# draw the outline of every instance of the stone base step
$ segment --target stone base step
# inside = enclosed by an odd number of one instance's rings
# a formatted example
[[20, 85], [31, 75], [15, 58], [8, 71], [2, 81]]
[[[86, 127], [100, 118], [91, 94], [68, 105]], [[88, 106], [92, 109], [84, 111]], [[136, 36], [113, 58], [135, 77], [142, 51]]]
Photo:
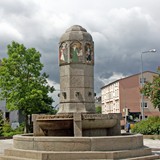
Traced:
[[22, 157], [30, 159], [35, 159], [33, 160], [38, 159], [42, 159], [42, 152], [40, 151], [24, 150], [11, 148], [9, 149], [5, 149], [4, 151], [4, 155], [9, 156], [18, 157]]
[[122, 160], [160, 160], [160, 156], [156, 154], [152, 155], [140, 157], [137, 157], [124, 159]]
[[118, 159], [137, 160], [149, 160], [158, 159], [159, 157], [158, 155], [154, 155], [151, 153], [151, 149], [146, 147], [141, 148], [132, 150], [111, 151], [81, 151], [71, 152], [67, 151], [63, 152], [57, 151], [35, 151], [29, 150], [11, 149], [6, 149], [4, 155], [0, 157], [0, 160], [98, 160], [113, 159], [111, 160]]
[[35, 160], [37, 159], [25, 158], [12, 156], [0, 155], [0, 160]]
[[[158, 155], [150, 155], [150, 156], [136, 157], [132, 158], [122, 159], [120, 160], [159, 160], [160, 158], [160, 156]], [[25, 158], [10, 156], [1, 156], [0, 154], [0, 160], [36, 160], [38, 159]], [[84, 159], [81, 158], [76, 160], [106, 160], [109, 158], [105, 159], [107, 158], [103, 159], [97, 159], [93, 158], [95, 159], [87, 158], [82, 158]], [[65, 158], [63, 159], [70, 160], [66, 158]], [[47, 160], [52, 160], [50, 159], [44, 159]]]

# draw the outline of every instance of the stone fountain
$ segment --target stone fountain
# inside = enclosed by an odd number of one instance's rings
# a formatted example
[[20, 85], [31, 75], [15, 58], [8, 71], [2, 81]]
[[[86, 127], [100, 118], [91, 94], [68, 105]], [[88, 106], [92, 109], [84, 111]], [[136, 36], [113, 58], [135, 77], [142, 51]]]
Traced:
[[33, 121], [34, 131], [33, 135], [17, 135], [13, 137], [13, 148], [5, 150], [5, 154], [0, 157], [1, 160], [7, 159], [18, 160], [24, 160], [28, 159], [35, 160], [62, 160], [66, 159], [71, 160], [82, 159], [80, 160], [93, 159], [146, 159], [156, 159], [158, 155], [152, 155], [151, 149], [143, 145], [143, 136], [139, 134], [133, 135], [121, 135], [121, 129], [120, 125], [121, 113], [100, 114], [95, 114], [94, 97], [95, 96], [94, 89], [94, 43], [91, 35], [82, 27], [78, 25], [75, 25], [66, 30], [66, 32], [60, 37], [59, 50], [60, 82], [60, 105], [58, 113], [55, 115], [33, 115]]

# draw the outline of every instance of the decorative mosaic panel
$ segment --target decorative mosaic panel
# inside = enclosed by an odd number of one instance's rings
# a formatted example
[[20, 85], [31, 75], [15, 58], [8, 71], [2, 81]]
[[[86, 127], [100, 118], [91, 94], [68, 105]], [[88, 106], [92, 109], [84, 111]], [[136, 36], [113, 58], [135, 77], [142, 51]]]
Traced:
[[67, 43], [62, 43], [59, 48], [59, 60], [60, 64], [66, 63], [70, 62], [69, 61], [68, 48]]
[[81, 43], [80, 43], [77, 41], [73, 42], [70, 46], [70, 62], [76, 63], [77, 62], [82, 62], [83, 58], [83, 52]]
[[91, 44], [87, 43], [86, 42], [85, 49], [85, 62], [88, 64], [93, 64], [94, 63], [94, 59], [93, 46]]

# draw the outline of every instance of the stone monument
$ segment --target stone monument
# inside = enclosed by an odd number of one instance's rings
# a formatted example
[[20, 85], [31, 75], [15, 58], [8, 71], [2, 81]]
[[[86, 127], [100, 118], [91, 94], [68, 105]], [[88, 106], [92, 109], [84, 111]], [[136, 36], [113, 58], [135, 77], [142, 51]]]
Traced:
[[59, 46], [59, 55], [60, 77], [60, 105], [59, 110], [57, 115], [50, 116], [44, 115], [38, 115], [35, 119], [34, 123], [35, 125], [34, 135], [59, 136], [99, 136], [120, 135], [120, 124], [121, 114], [109, 114], [105, 115], [95, 113], [94, 98], [94, 43], [91, 35], [82, 27], [78, 25], [75, 25], [67, 29], [65, 33], [61, 36]]
[[6, 149], [4, 155], [0, 156], [0, 160], [28, 160], [26, 159], [35, 160], [67, 160], [106, 159], [134, 159], [138, 160], [143, 159], [155, 159], [159, 157], [158, 155], [152, 155], [151, 149], [143, 145], [143, 136], [139, 134], [134, 135], [130, 134], [121, 135], [121, 130], [120, 126], [121, 114], [96, 114], [94, 104], [94, 43], [91, 35], [82, 27], [78, 25], [74, 25], [65, 32], [60, 39], [59, 48], [60, 83], [60, 105], [58, 113], [55, 115], [33, 115], [34, 134], [30, 135], [17, 135], [13, 137], [13, 147], [10, 149]]

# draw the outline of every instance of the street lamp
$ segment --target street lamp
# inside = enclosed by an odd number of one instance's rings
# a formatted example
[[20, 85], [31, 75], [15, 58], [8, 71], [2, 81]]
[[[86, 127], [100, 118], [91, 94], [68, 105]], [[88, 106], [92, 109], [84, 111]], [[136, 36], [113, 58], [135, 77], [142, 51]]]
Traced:
[[[141, 84], [141, 88], [143, 88], [144, 83], [143, 70], [143, 62], [142, 55], [146, 53], [151, 53], [156, 52], [156, 49], [153, 49], [149, 50], [141, 52], [141, 82], [140, 80]], [[141, 94], [141, 110], [142, 120], [146, 119], [145, 118], [144, 115], [144, 96], [142, 92]]]

